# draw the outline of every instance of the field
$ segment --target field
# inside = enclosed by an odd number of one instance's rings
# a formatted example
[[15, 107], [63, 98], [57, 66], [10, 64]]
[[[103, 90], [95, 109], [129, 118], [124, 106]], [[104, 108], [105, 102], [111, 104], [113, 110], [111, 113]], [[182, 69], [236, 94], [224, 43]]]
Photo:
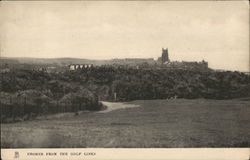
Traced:
[[[76, 116], [60, 116], [44, 120], [37, 120], [5, 124], [1, 124], [1, 148], [14, 148], [25, 147], [29, 148], [42, 147], [67, 147], [113, 148], [117, 147], [130, 148], [152, 148], [183, 147], [250, 147], [250, 112], [249, 99], [219, 100], [195, 99], [196, 100], [179, 99], [174, 100], [143, 100], [121, 103], [106, 103], [112, 108], [107, 111], [93, 112], [88, 112], [82, 113]], [[115, 110], [116, 104], [119, 109]]]

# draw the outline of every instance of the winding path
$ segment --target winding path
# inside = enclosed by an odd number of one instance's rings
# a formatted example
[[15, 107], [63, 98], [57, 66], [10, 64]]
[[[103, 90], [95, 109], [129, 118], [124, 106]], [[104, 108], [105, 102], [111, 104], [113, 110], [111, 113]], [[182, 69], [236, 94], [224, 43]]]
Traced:
[[104, 109], [106, 110], [98, 111], [98, 113], [105, 113], [120, 109], [131, 108], [139, 107], [140, 105], [133, 104], [129, 104], [118, 102], [108, 102], [102, 101], [100, 102], [108, 108]]

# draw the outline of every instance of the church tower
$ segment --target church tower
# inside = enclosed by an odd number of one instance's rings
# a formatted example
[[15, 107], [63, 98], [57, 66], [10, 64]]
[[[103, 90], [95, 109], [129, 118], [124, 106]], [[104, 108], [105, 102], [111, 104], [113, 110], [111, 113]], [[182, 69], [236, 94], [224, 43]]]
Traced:
[[166, 63], [164, 62], [169, 62], [170, 61], [169, 58], [168, 52], [168, 48], [165, 48], [167, 49], [162, 48], [162, 58], [161, 56], [162, 64]]

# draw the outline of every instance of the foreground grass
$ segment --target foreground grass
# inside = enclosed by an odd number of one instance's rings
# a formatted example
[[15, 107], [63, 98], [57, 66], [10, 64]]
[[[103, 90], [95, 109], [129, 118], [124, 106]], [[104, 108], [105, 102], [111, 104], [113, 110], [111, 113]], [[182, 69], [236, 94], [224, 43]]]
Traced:
[[202, 99], [192, 100], [178, 99], [176, 100], [150, 100], [129, 102], [124, 104], [131, 104], [140, 105], [140, 107], [122, 109], [104, 113], [85, 113], [78, 116], [60, 118], [49, 120], [43, 120], [29, 121], [17, 123], [1, 125], [1, 147], [5, 148], [26, 147], [90, 147], [96, 147], [100, 148], [107, 147], [128, 147], [139, 148], [150, 147], [150, 148], [163, 147], [250, 147], [250, 114], [249, 100], [206, 100]]

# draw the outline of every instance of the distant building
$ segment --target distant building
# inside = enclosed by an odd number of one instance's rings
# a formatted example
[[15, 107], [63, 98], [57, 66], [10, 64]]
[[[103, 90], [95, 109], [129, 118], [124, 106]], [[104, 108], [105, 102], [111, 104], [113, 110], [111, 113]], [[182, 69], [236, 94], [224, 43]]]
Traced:
[[124, 59], [112, 59], [111, 64], [117, 64], [122, 65], [135, 66], [145, 63], [152, 64], [156, 63], [155, 62], [153, 58], [126, 58]]
[[3, 68], [5, 69], [0, 69], [0, 73], [6, 73], [10, 72], [10, 69], [8, 68]]
[[250, 72], [243, 72], [244, 74], [249, 75], [250, 75]]
[[183, 61], [181, 62], [177, 61], [169, 62], [165, 62], [163, 65], [163, 67], [170, 68], [185, 69], [197, 69], [199, 70], [208, 69], [208, 64], [207, 62], [203, 60], [204, 61], [198, 62], [189, 62]]
[[70, 64], [69, 66], [69, 70], [75, 70], [84, 69], [93, 68], [93, 64]]
[[162, 49], [162, 56], [161, 61], [162, 59], [162, 64], [166, 62], [169, 62], [170, 61], [168, 52], [168, 48], [164, 49], [163, 47]]
[[207, 62], [203, 60], [200, 62], [192, 61], [194, 62], [189, 62], [181, 61], [183, 62], [175, 61], [170, 61], [169, 56], [168, 48], [162, 48], [162, 56], [158, 58], [157, 62], [159, 63], [157, 64], [161, 64], [161, 67], [166, 68], [170, 68], [168, 69], [172, 68], [187, 69], [208, 69], [208, 62]]
[[1, 66], [0, 73], [5, 73], [10, 72], [10, 69], [8, 64], [6, 62], [2, 68]]
[[158, 58], [158, 62], [162, 64], [167, 63], [165, 62], [170, 62], [168, 51], [168, 48], [164, 49], [163, 47], [162, 49], [162, 56]]

